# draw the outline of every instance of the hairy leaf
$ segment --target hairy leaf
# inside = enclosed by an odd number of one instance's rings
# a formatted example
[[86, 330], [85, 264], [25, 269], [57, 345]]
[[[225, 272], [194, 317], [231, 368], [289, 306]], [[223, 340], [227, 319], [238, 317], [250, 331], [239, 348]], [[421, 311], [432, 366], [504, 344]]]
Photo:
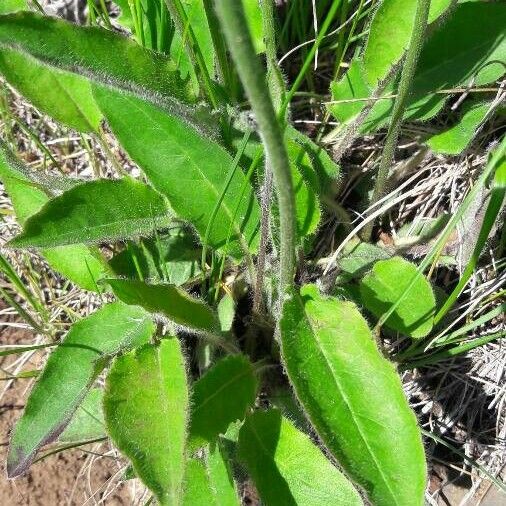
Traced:
[[174, 285], [166, 284], [159, 284], [155, 285], [135, 280], [107, 279], [104, 281], [111, 286], [115, 295], [126, 304], [141, 306], [149, 312], [162, 315], [177, 324], [191, 329], [210, 332], [215, 332], [219, 327], [217, 316], [204, 302], [191, 296], [183, 290]]
[[179, 341], [175, 338], [164, 339], [157, 345], [146, 345], [116, 359], [107, 377], [104, 401], [104, 411], [108, 432], [118, 449], [131, 460], [136, 474], [155, 495], [161, 506], [175, 506], [182, 503], [182, 488], [185, 469], [186, 438], [189, 403], [185, 361]]
[[216, 491], [217, 497], [220, 499], [216, 506], [240, 506], [240, 502], [237, 495], [237, 491], [232, 472], [226, 451], [222, 442], [218, 441], [217, 443], [210, 445], [207, 457], [207, 465], [208, 473], [212, 488]]
[[264, 503], [270, 506], [326, 506], [330, 504], [352, 506], [363, 504], [359, 495], [352, 485], [327, 459], [320, 450], [311, 441], [308, 436], [301, 432], [276, 409], [266, 411], [257, 411], [247, 418], [239, 433], [239, 457], [244, 461]]
[[[95, 95], [101, 109], [118, 139], [135, 162], [140, 166], [156, 189], [167, 196], [174, 211], [182, 218], [189, 221], [196, 229], [201, 238], [205, 238], [207, 226], [224, 187], [227, 171], [233, 160], [224, 148], [175, 116], [168, 115], [162, 110], [131, 95], [121, 94], [103, 89], [96, 89]], [[258, 239], [259, 206], [252, 189], [241, 170], [236, 170], [228, 188], [209, 235], [209, 244], [215, 248], [223, 247], [231, 230], [231, 238], [227, 252], [237, 258], [241, 257], [241, 243], [252, 251], [256, 251]], [[243, 185], [246, 189], [241, 200]], [[136, 125], [135, 131], [131, 129], [132, 123]]]
[[[17, 218], [20, 224], [24, 225], [29, 217], [38, 212], [43, 205], [49, 200], [48, 193], [53, 191], [55, 181], [50, 182], [41, 175], [29, 170], [17, 159], [4, 143], [0, 139], [0, 178], [11, 200]], [[86, 290], [97, 291], [97, 282], [107, 269], [105, 262], [98, 251], [84, 245], [79, 244], [45, 249], [40, 252], [52, 268]], [[59, 184], [60, 187], [66, 184]]]
[[426, 467], [423, 447], [417, 421], [404, 395], [400, 380], [393, 365], [384, 358], [378, 349], [366, 322], [354, 304], [321, 296], [315, 286], [307, 285], [285, 302], [280, 327], [282, 354], [288, 375], [298, 398], [321, 439], [350, 477], [364, 488], [373, 504], [377, 506], [420, 506], [423, 501], [426, 479]]
[[205, 442], [213, 442], [220, 434], [224, 434], [231, 423], [244, 418], [246, 411], [255, 401], [258, 384], [252, 364], [245, 356], [236, 355], [224, 358], [202, 376], [194, 385], [192, 398], [193, 402], [190, 430], [190, 435], [195, 445]]
[[2, 49], [0, 53], [0, 72], [12, 86], [16, 88], [22, 95], [40, 110], [62, 123], [81, 132], [90, 132], [98, 130], [102, 115], [94, 100], [90, 84], [87, 79], [77, 75], [49, 68], [36, 60], [23, 54], [10, 49]]
[[30, 12], [21, 12], [0, 17], [0, 47], [9, 48], [31, 56], [49, 66], [79, 74], [93, 81], [117, 88], [135, 92], [154, 101], [162, 100], [167, 107], [180, 108], [179, 101], [189, 103], [192, 99], [173, 62], [163, 54], [149, 51], [125, 37], [98, 27], [82, 27], [56, 18], [46, 17]]
[[183, 506], [217, 506], [220, 504], [216, 496], [216, 492], [212, 488], [206, 468], [203, 462], [197, 459], [193, 458], [188, 460], [186, 470]]
[[44, 369], [30, 394], [23, 415], [16, 424], [12, 434], [7, 462], [7, 472], [10, 477], [19, 476], [27, 470], [40, 447], [53, 441], [61, 434], [97, 377], [107, 364], [111, 356], [124, 350], [146, 343], [154, 331], [154, 326], [148, 314], [140, 308], [127, 306], [120, 303], [113, 303], [105, 306], [90, 316], [74, 324], [63, 342], [52, 352]]
[[[383, 0], [376, 12], [371, 23], [367, 45], [363, 57], [366, 79], [373, 87], [386, 78], [393, 66], [397, 64], [404, 54], [408, 47], [411, 34], [413, 30], [417, 0]], [[428, 22], [433, 21], [443, 13], [451, 4], [452, 0], [431, 0]]]
[[478, 128], [483, 122], [490, 108], [490, 103], [474, 102], [475, 101], [464, 104], [462, 112], [462, 117], [453, 125], [439, 133], [431, 136], [426, 142], [433, 152], [442, 154], [457, 155], [464, 151], [475, 136]]
[[95, 180], [81, 184], [52, 199], [26, 221], [23, 232], [10, 242], [11, 246], [21, 248], [32, 247], [39, 248], [59, 246], [76, 243], [94, 243], [150, 234], [157, 228], [168, 224], [168, 209], [163, 197], [150, 187], [129, 177], [118, 180]]
[[[360, 294], [363, 305], [370, 311], [379, 318], [390, 309], [391, 305], [396, 302], [417, 274], [417, 267], [413, 264], [400, 257], [395, 257], [387, 260], [381, 260], [375, 263], [370, 273], [365, 276], [360, 283]], [[385, 323], [388, 327], [415, 338], [423, 337], [431, 331], [436, 305], [434, 294], [430, 285], [424, 276], [420, 275], [413, 286], [402, 300], [398, 307]]]
[[103, 390], [100, 388], [93, 388], [88, 393], [78, 408], [69, 424], [58, 439], [59, 442], [72, 443], [96, 439], [103, 437], [107, 437], [104, 418], [102, 409], [103, 395]]

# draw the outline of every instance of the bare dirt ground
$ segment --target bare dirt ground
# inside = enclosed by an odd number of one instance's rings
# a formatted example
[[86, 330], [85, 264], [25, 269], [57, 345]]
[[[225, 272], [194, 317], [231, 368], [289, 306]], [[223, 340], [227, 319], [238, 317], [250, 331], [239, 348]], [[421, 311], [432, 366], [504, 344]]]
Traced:
[[[111, 478], [117, 475], [121, 465], [112, 457], [98, 458], [79, 449], [68, 450], [51, 456], [33, 465], [29, 473], [15, 480], [7, 480], [5, 466], [8, 447], [8, 435], [15, 422], [22, 413], [27, 395], [27, 390], [32, 380], [22, 379], [11, 382], [0, 401], [0, 506], [34, 506], [93, 505], [104, 504], [108, 506], [131, 505], [135, 504], [128, 484], [124, 484], [111, 486]], [[23, 329], [13, 329], [2, 325], [0, 329], [1, 335], [0, 340], [3, 345], [26, 343], [33, 339], [33, 335]], [[4, 369], [14, 358], [5, 357], [0, 360], [0, 368]], [[98, 453], [107, 451], [107, 447], [94, 445], [93, 450]], [[33, 365], [40, 365], [40, 357], [33, 356]], [[1, 392], [5, 388], [6, 382], [1, 382], [0, 386]]]

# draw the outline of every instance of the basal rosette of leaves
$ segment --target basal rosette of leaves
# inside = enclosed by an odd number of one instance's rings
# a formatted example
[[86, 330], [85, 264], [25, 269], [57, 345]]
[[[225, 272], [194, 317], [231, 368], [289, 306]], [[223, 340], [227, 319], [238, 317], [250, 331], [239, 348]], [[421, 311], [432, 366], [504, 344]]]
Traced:
[[[422, 506], [427, 479], [427, 466], [419, 424], [406, 399], [394, 360], [381, 347], [380, 333], [406, 340], [410, 350], [420, 350], [436, 332], [442, 309], [427, 275], [428, 262], [417, 265], [368, 241], [358, 241], [338, 258], [338, 274], [329, 290], [314, 273], [315, 285], [301, 282], [332, 201], [332, 188], [339, 183], [340, 168], [321, 144], [293, 127], [291, 103], [325, 34], [319, 33], [306, 61], [293, 81], [279, 71], [276, 60], [276, 14], [274, 0], [168, 0], [160, 2], [116, 2], [123, 9], [118, 22], [130, 31], [129, 36], [109, 25], [108, 13], [94, 8], [94, 26], [80, 26], [30, 11], [24, 3], [0, 11], [0, 73], [7, 82], [43, 113], [86, 136], [102, 136], [107, 127], [141, 174], [137, 179], [123, 169], [113, 178], [73, 178], [36, 171], [19, 160], [6, 140], [0, 141], [0, 178], [10, 199], [21, 230], [7, 247], [42, 255], [54, 270], [85, 290], [93, 290], [115, 299], [76, 323], [55, 346], [29, 394], [24, 412], [12, 431], [6, 470], [12, 479], [26, 472], [44, 446], [57, 442], [87, 442], [108, 437], [160, 505], [240, 504], [240, 484], [250, 478], [265, 505], [333, 505]], [[389, 95], [415, 65], [406, 104], [391, 96], [364, 116], [357, 130], [394, 124], [389, 107], [400, 110], [396, 120], [431, 117], [446, 101], [437, 92], [444, 86], [462, 86], [472, 74], [478, 87], [490, 83], [504, 75], [495, 61], [504, 57], [504, 39], [492, 23], [506, 16], [504, 4], [480, 2], [434, 2], [424, 13], [417, 2], [384, 0], [372, 17], [364, 51], [330, 87], [334, 100], [369, 99], [383, 82]], [[488, 116], [483, 103], [467, 108], [460, 128], [448, 128], [425, 140], [434, 151], [456, 153], [468, 145], [471, 130]], [[496, 148], [479, 182], [482, 187], [497, 173], [488, 221], [496, 220], [505, 194], [501, 178], [505, 147], [504, 140]], [[329, 107], [343, 125], [358, 119], [364, 110], [361, 102]], [[300, 424], [277, 406], [273, 393], [281, 386], [302, 415]], [[341, 2], [331, 1], [321, 31], [335, 23]], [[440, 237], [442, 241], [475, 194], [471, 192]], [[409, 41], [429, 29], [418, 55]], [[454, 35], [464, 26], [469, 36]], [[105, 389], [96, 381], [104, 374]], [[468, 25], [479, 16], [483, 24]]]

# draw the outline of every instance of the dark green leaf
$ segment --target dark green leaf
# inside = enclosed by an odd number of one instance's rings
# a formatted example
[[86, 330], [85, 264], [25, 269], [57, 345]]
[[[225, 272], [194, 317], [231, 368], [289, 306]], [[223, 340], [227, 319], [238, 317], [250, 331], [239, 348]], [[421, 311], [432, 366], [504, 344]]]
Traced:
[[16, 425], [12, 434], [7, 464], [8, 476], [13, 477], [21, 475], [28, 469], [38, 449], [43, 445], [54, 441], [65, 428], [95, 380], [106, 365], [113, 354], [146, 343], [154, 331], [154, 326], [148, 314], [140, 308], [127, 306], [120, 303], [108, 304], [92, 315], [74, 324], [65, 339], [51, 354], [44, 370], [31, 392], [23, 415]]
[[116, 359], [107, 377], [104, 401], [104, 410], [108, 431], [116, 446], [131, 460], [136, 474], [155, 495], [161, 506], [173, 506], [181, 504], [181, 498], [186, 459], [185, 450], [189, 403], [185, 361], [179, 341], [175, 338], [161, 340], [160, 345], [146, 345]]
[[12, 86], [16, 88], [22, 95], [40, 110], [62, 123], [81, 132], [97, 131], [101, 120], [101, 113], [95, 103], [89, 81], [83, 77], [47, 67], [30, 57], [10, 49], [2, 49], [0, 53], [0, 72]]
[[103, 437], [107, 437], [104, 418], [102, 409], [103, 395], [103, 390], [100, 388], [93, 388], [88, 393], [78, 408], [69, 424], [62, 434], [58, 438], [58, 442], [73, 443], [97, 439]]
[[171, 226], [167, 234], [160, 237], [142, 240], [137, 244], [129, 243], [126, 249], [114, 256], [109, 263], [113, 271], [118, 275], [133, 279], [139, 279], [166, 282], [180, 286], [200, 274], [201, 251], [196, 243], [196, 239], [193, 233], [183, 227]]
[[214, 333], [219, 327], [218, 321], [214, 312], [202, 301], [191, 296], [183, 290], [174, 285], [166, 284], [153, 285], [141, 281], [116, 279], [107, 279], [103, 281], [109, 284], [118, 298], [126, 304], [141, 306], [149, 312], [162, 315], [177, 324], [192, 329]]
[[410, 409], [394, 366], [385, 359], [378, 349], [366, 322], [353, 303], [322, 297], [314, 285], [305, 285], [299, 294], [295, 293], [284, 304], [280, 330], [283, 360], [292, 385], [312, 424], [325, 445], [336, 458], [350, 477], [364, 488], [373, 504], [377, 506], [420, 506], [423, 501], [426, 479], [425, 455], [416, 418]]
[[[417, 267], [413, 264], [400, 257], [395, 257], [390, 259], [376, 262], [371, 271], [362, 280], [360, 284], [360, 294], [363, 305], [370, 311], [379, 318], [388, 311], [403, 293], [417, 273]], [[398, 307], [385, 323], [388, 327], [415, 338], [423, 337], [431, 332], [436, 305], [434, 294], [430, 285], [423, 275], [419, 275], [414, 285], [404, 297]]]
[[[174, 211], [183, 219], [187, 220], [195, 227], [201, 238], [205, 237], [208, 223], [225, 184], [225, 175], [232, 162], [232, 158], [225, 149], [186, 122], [154, 106], [131, 95], [122, 94], [101, 88], [95, 90], [95, 96], [115, 135], [135, 162], [140, 166], [156, 189], [167, 196]], [[237, 258], [241, 257], [243, 247], [255, 252], [258, 242], [259, 206], [252, 189], [241, 170], [236, 170], [224, 198], [209, 235], [209, 244], [215, 248], [223, 247], [231, 231], [231, 240], [227, 252]], [[131, 127], [132, 123], [136, 125], [135, 131]], [[239, 202], [244, 187], [245, 193]]]
[[245, 356], [235, 355], [223, 359], [207, 372], [194, 384], [193, 393], [193, 405], [190, 429], [190, 435], [195, 446], [205, 442], [213, 442], [220, 434], [224, 434], [231, 423], [244, 418], [246, 411], [255, 401], [258, 384], [252, 364]]
[[169, 224], [168, 209], [163, 197], [150, 187], [129, 177], [118, 180], [95, 180], [81, 184], [52, 199], [26, 221], [23, 232], [10, 242], [13, 247], [34, 247], [39, 248], [59, 246], [76, 243], [95, 243], [103, 241], [110, 241], [145, 234], [151, 234], [156, 228]]
[[311, 441], [308, 436], [299, 431], [277, 410], [256, 412], [247, 418], [239, 433], [239, 457], [244, 461], [264, 503], [269, 506], [321, 506], [336, 505], [357, 506], [363, 504], [359, 495], [352, 485], [327, 459], [320, 450]]

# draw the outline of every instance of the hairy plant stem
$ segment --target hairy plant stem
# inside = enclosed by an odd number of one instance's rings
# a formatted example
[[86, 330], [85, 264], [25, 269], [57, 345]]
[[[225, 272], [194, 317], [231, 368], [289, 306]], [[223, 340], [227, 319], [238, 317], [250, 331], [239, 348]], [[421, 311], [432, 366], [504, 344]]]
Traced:
[[[370, 205], [374, 204], [384, 195], [390, 167], [392, 166], [403, 117], [406, 107], [407, 100], [416, 69], [419, 56], [421, 51], [426, 30], [431, 0], [418, 0], [413, 27], [404, 65], [401, 72], [400, 80], [396, 99], [393, 106], [392, 115], [378, 171], [374, 189]], [[370, 240], [373, 225], [373, 221], [364, 228], [363, 239], [366, 241]]]
[[272, 169], [279, 202], [281, 243], [280, 258], [280, 292], [281, 296], [293, 286], [293, 280], [295, 272], [295, 207], [293, 187], [288, 157], [284, 143], [282, 131], [279, 124], [264, 76], [265, 72], [255, 52], [244, 13], [242, 3], [235, 0], [216, 0], [217, 11], [228, 45], [258, 124], [260, 134], [265, 148], [266, 162]]

